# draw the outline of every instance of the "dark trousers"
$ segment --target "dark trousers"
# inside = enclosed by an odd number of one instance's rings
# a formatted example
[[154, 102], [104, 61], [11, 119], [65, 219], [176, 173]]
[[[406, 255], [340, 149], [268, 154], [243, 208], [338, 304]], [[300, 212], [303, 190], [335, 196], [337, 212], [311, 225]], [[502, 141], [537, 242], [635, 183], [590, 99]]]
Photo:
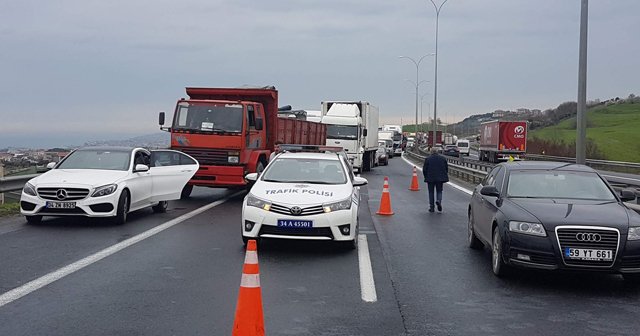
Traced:
[[438, 202], [442, 202], [443, 186], [443, 182], [427, 182], [428, 191], [429, 199], [429, 204], [430, 208], [434, 208], [434, 189], [435, 187], [436, 195], [436, 199]]

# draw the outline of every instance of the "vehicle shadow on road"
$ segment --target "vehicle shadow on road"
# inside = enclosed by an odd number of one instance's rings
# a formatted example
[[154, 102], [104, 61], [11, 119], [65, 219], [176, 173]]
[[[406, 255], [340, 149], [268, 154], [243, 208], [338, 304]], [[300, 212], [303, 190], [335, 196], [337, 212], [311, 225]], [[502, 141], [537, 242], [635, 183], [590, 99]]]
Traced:
[[356, 254], [356, 250], [350, 250], [338, 242], [330, 241], [315, 241], [295, 240], [273, 239], [266, 239], [262, 238], [259, 243], [259, 249], [261, 256], [265, 255], [283, 257], [289, 256], [297, 258], [301, 256], [339, 256], [343, 255]]
[[114, 227], [132, 225], [138, 220], [153, 215], [153, 211], [150, 209], [141, 209], [136, 211], [135, 211], [128, 214], [127, 223], [120, 225], [115, 223], [112, 218], [101, 218], [79, 217], [74, 216], [64, 217], [44, 217], [40, 223], [35, 224], [25, 223], [31, 227], [51, 227], [68, 228], [72, 227], [74, 228], [89, 227], [93, 228], [100, 227]]

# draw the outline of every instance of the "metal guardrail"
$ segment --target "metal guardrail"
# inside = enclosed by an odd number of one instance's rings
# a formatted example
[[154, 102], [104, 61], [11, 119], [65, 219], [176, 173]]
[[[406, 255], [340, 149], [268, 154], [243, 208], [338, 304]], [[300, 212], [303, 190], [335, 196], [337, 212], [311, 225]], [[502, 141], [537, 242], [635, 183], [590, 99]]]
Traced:
[[[640, 174], [640, 163], [629, 162], [588, 159], [586, 161], [586, 165], [597, 169], [616, 172], [631, 173]], [[576, 162], [575, 158], [554, 156], [543, 155], [533, 154], [526, 154], [526, 160], [534, 160], [538, 161], [543, 160], [555, 161], [564, 162]]]
[[33, 174], [29, 175], [25, 175], [6, 177], [0, 178], [0, 193], [4, 193], [7, 192], [20, 190], [23, 188], [27, 181], [39, 175], [40, 174]]

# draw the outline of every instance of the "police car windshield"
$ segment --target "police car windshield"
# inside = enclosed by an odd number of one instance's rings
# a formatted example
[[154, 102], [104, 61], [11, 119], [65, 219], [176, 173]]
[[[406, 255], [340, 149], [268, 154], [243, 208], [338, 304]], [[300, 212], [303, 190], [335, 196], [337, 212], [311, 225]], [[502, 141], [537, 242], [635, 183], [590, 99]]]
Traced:
[[262, 180], [268, 182], [293, 183], [326, 184], [344, 184], [348, 181], [343, 168], [339, 160], [290, 158], [278, 158], [270, 164], [263, 174]]

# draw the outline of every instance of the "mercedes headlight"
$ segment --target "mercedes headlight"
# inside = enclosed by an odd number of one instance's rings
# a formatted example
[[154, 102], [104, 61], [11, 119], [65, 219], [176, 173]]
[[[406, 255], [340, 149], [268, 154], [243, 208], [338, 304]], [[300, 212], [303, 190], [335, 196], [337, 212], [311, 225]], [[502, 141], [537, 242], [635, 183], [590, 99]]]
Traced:
[[23, 188], [23, 192], [28, 195], [33, 196], [37, 196], [35, 188], [32, 184], [27, 182]]
[[117, 190], [117, 185], [115, 184], [110, 184], [108, 185], [107, 185], [96, 188], [91, 197], [98, 197], [105, 196], [109, 195], [113, 193]]
[[543, 225], [539, 223], [535, 223], [515, 221], [509, 221], [509, 231], [514, 232], [525, 234], [546, 237], [546, 232]]
[[323, 206], [325, 213], [328, 213], [333, 211], [346, 210], [350, 209], [352, 204], [352, 200], [350, 196], [349, 198], [338, 202], [325, 204]]
[[640, 240], [640, 227], [630, 227], [628, 233], [627, 241], [628, 240]]
[[262, 209], [266, 211], [269, 211], [272, 203], [258, 198], [250, 194], [247, 197], [247, 205], [250, 206]]

